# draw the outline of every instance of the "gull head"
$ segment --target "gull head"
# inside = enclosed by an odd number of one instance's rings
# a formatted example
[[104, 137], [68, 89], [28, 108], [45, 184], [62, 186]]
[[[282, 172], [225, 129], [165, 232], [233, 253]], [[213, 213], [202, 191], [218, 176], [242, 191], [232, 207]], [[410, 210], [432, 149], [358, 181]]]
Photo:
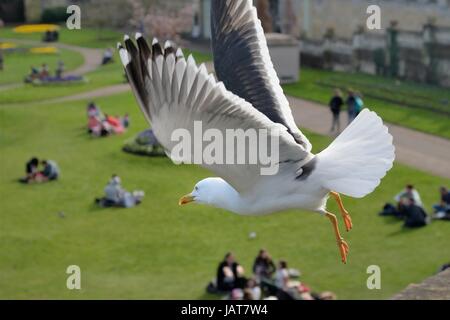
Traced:
[[236, 190], [232, 187], [224, 180], [220, 178], [207, 178], [198, 182], [195, 186], [192, 192], [180, 198], [179, 205], [185, 205], [189, 203], [196, 203], [210, 205], [215, 207], [222, 208], [227, 210], [234, 211], [232, 206], [236, 205], [239, 195]]

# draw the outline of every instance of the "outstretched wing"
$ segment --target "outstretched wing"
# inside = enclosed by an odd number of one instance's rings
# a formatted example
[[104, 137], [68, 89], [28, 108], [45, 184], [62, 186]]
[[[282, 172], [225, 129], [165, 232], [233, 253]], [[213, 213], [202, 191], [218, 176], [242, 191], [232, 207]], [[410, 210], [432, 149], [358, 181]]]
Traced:
[[[297, 144], [284, 127], [273, 122], [241, 98], [226, 90], [223, 84], [216, 81], [214, 77], [208, 74], [204, 65], [198, 67], [191, 55], [186, 61], [180, 49], [176, 51], [169, 45], [164, 49], [155, 41], [151, 50], [144, 39], [138, 34], [137, 39], [138, 49], [128, 37], [125, 41], [126, 49], [119, 45], [120, 55], [136, 97], [145, 116], [151, 123], [155, 135], [170, 157], [177, 162], [196, 162], [196, 150], [203, 146], [203, 137], [196, 136], [196, 128], [201, 125], [202, 132], [218, 132], [226, 138], [228, 129], [256, 130], [266, 129], [269, 136], [269, 143], [275, 135], [279, 140], [279, 148], [271, 152], [279, 152], [279, 163], [289, 165], [292, 178], [296, 177], [296, 172], [301, 172], [301, 166], [310, 154]], [[219, 175], [240, 192], [250, 191], [261, 177], [261, 162], [251, 164], [247, 162], [240, 164], [231, 164], [226, 158], [228, 150], [216, 150], [222, 152], [223, 158], [219, 161], [209, 162], [203, 159], [198, 163]], [[189, 133], [192, 139], [189, 145], [182, 154], [177, 152], [180, 142], [178, 133]], [[235, 144], [233, 151], [238, 153], [243, 146]], [[226, 148], [226, 143], [222, 143], [222, 147]], [[261, 145], [260, 139], [257, 145]]]
[[272, 63], [264, 33], [256, 9], [252, 4], [252, 0], [214, 0], [211, 4], [212, 49], [213, 47], [215, 69], [218, 79], [224, 83], [227, 89], [244, 99], [274, 122], [284, 125], [295, 140], [299, 144], [307, 151], [311, 151], [311, 145], [307, 138], [303, 135], [296, 125], [288, 102], [280, 85], [279, 80]]

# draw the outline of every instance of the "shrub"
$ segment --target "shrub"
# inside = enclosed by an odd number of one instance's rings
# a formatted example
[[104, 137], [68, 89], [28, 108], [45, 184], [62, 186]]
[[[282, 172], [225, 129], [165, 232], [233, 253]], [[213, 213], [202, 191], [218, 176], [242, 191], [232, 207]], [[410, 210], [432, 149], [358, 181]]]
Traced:
[[42, 23], [52, 23], [65, 22], [69, 16], [66, 11], [66, 7], [55, 7], [53, 8], [49, 8], [45, 9], [42, 13], [41, 20]]

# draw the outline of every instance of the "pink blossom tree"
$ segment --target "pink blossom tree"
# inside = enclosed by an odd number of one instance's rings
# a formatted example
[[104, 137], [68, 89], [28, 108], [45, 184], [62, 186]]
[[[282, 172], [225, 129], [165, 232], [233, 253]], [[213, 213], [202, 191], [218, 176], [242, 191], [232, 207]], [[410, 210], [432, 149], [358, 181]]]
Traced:
[[158, 38], [161, 40], [168, 40], [179, 41], [182, 33], [191, 31], [193, 26], [194, 12], [195, 8], [191, 3], [182, 5], [174, 1], [170, 1], [163, 3], [155, 0], [151, 1], [149, 6], [147, 8], [142, 0], [127, 0], [132, 9], [132, 17], [129, 22], [132, 27], [141, 32]]

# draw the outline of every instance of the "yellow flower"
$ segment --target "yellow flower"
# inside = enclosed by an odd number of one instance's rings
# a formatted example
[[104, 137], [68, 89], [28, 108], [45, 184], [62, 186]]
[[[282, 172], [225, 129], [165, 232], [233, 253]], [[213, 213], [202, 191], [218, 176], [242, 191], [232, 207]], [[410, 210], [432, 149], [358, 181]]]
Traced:
[[57, 25], [51, 24], [30, 24], [26, 25], [22, 25], [14, 28], [13, 31], [17, 33], [42, 33], [48, 31], [55, 31], [60, 29], [61, 28]]
[[36, 48], [31, 48], [30, 51], [31, 53], [40, 54], [54, 54], [59, 52], [57, 48], [53, 47], [34, 47]]
[[17, 46], [17, 45], [13, 43], [3, 42], [5, 43], [0, 43], [0, 49], [9, 49], [16, 48]]

